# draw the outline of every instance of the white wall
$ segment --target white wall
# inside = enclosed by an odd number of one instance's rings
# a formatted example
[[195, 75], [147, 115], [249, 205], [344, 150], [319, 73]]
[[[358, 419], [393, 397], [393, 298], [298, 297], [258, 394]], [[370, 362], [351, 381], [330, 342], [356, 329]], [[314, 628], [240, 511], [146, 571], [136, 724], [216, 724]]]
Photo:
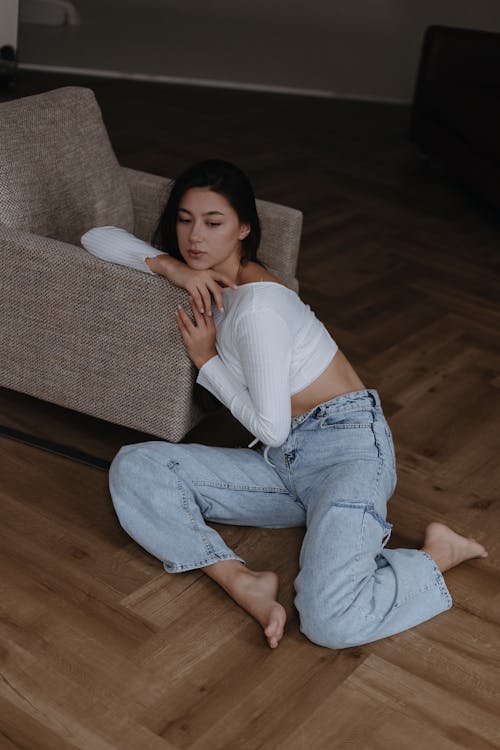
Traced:
[[18, 0], [0, 0], [0, 46], [9, 45], [15, 49], [17, 45], [18, 13]]
[[238, 84], [312, 90], [346, 96], [407, 101], [411, 99], [424, 29], [431, 23], [500, 31], [500, 2], [496, 0], [292, 0], [114, 0], [73, 0], [81, 16], [81, 26], [54, 28], [23, 24], [20, 29], [19, 52], [21, 63], [159, 76], [176, 79], [232, 82]]

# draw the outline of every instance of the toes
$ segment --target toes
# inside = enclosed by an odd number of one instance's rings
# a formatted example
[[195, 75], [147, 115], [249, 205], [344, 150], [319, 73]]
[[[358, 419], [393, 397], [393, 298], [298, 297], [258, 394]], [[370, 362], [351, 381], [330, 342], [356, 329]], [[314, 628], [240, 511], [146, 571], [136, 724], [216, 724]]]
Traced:
[[284, 623], [278, 615], [275, 619], [274, 617], [265, 629], [264, 628], [264, 633], [268, 641], [269, 646], [272, 648], [276, 648], [278, 645], [283, 635], [284, 629]]
[[271, 649], [276, 649], [279, 644], [279, 640], [278, 642], [277, 638], [268, 638], [268, 643]]
[[270, 648], [277, 648], [281, 639], [281, 635], [279, 638], [277, 634], [268, 635], [266, 632], [266, 635]]

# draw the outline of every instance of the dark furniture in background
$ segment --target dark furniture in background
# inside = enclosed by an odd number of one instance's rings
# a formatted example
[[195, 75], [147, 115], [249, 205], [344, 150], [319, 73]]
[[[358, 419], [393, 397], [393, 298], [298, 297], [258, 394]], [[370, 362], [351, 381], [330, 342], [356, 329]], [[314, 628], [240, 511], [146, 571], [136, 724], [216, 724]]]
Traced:
[[447, 171], [500, 210], [500, 34], [439, 26], [430, 26], [425, 33], [413, 105], [411, 125], [411, 137], [428, 156], [439, 161]]
[[4, 88], [11, 87], [14, 85], [15, 76], [17, 67], [16, 54], [16, 49], [12, 46], [7, 44], [0, 47], [0, 87]]

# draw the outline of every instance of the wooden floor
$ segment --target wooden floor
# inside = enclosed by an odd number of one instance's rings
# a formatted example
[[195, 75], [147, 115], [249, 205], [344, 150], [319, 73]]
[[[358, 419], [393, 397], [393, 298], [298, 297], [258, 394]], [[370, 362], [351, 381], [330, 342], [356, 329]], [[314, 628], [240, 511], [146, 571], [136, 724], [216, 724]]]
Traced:
[[[302, 297], [323, 319], [368, 386], [377, 388], [394, 434], [400, 479], [388, 513], [395, 530], [389, 546], [420, 546], [427, 522], [439, 519], [488, 546], [490, 558], [466, 563], [445, 575], [455, 602], [451, 610], [412, 630], [370, 645], [335, 652], [313, 645], [299, 631], [292, 590], [302, 531], [223, 528], [224, 537], [253, 567], [277, 569], [282, 579], [281, 597], [290, 615], [286, 635], [277, 652], [267, 649], [259, 626], [198, 571], [171, 577], [121, 530], [111, 508], [105, 471], [1, 437], [0, 612], [0, 748], [35, 750], [316, 750], [342, 748], [385, 750], [483, 750], [500, 747], [500, 578], [499, 424], [500, 382], [498, 260], [500, 256], [500, 222], [493, 212], [420, 158], [407, 138], [408, 110], [404, 107], [97, 80], [93, 82], [115, 150], [124, 165], [171, 176], [198, 157], [219, 156], [234, 160], [250, 173], [260, 197], [292, 205], [306, 213], [298, 274]], [[141, 440], [140, 434], [4, 390], [0, 392], [1, 424], [60, 442], [109, 460], [122, 444]], [[201, 424], [187, 439], [222, 445], [242, 444], [247, 435], [225, 415]], [[24, 73], [20, 75], [16, 96], [87, 80]]]

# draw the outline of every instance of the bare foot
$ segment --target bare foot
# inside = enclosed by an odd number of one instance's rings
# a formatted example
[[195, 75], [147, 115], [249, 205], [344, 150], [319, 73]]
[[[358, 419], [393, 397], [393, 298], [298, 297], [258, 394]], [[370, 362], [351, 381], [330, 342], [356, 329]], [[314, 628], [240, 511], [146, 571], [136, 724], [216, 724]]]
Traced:
[[486, 549], [474, 539], [465, 537], [458, 534], [445, 525], [437, 522], [433, 522], [428, 525], [425, 532], [423, 551], [427, 552], [431, 556], [441, 572], [448, 570], [465, 561], [474, 558], [484, 558], [488, 556]]
[[236, 602], [259, 622], [264, 629], [264, 633], [271, 648], [277, 647], [283, 635], [286, 618], [286, 613], [282, 605], [277, 601], [277, 597], [279, 584], [277, 575], [272, 572], [256, 572], [249, 569], [239, 561], [227, 560], [203, 568], [204, 572], [219, 583]]

